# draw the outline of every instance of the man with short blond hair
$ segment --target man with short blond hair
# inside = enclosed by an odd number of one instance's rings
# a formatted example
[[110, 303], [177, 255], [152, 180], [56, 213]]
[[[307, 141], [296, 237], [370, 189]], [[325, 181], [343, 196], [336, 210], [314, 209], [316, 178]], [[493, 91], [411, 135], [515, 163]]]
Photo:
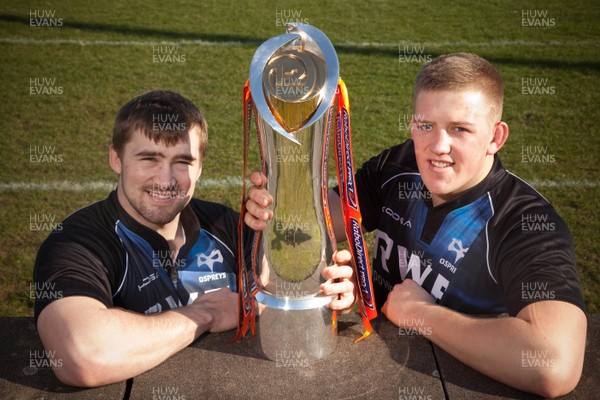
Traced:
[[486, 96], [492, 115], [492, 119], [501, 120], [504, 98], [504, 86], [502, 78], [496, 68], [485, 59], [470, 53], [455, 53], [440, 56], [433, 62], [427, 63], [417, 75], [413, 97], [413, 107], [416, 100], [417, 94], [423, 91], [438, 90], [463, 90], [469, 88], [476, 88]]
[[[469, 366], [508, 385], [548, 397], [563, 395], [574, 389], [580, 378], [583, 364], [587, 322], [577, 271], [573, 246], [567, 226], [547, 200], [529, 185], [503, 167], [497, 154], [508, 138], [508, 125], [502, 121], [503, 87], [501, 76], [491, 63], [473, 54], [457, 53], [438, 57], [424, 66], [417, 77], [414, 94], [414, 113], [411, 123], [411, 139], [385, 151], [365, 163], [355, 174], [364, 228], [368, 231], [377, 230], [373, 258], [373, 282], [377, 305], [391, 322], [403, 328], [414, 328], [427, 333], [427, 338]], [[246, 223], [255, 229], [263, 229], [264, 221], [272, 215], [267, 208], [271, 198], [262, 187], [262, 176], [253, 175], [255, 187], [250, 190]], [[337, 239], [344, 238], [338, 194], [332, 190], [329, 201]], [[477, 318], [473, 316], [508, 313], [508, 318]], [[533, 354], [542, 354], [546, 358], [530, 364], [526, 358]]]

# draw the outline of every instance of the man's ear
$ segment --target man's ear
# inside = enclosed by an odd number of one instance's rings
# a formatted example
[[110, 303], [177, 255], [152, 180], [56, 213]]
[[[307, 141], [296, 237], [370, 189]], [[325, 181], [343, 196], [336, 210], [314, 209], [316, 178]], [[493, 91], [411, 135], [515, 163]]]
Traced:
[[509, 134], [509, 130], [508, 125], [504, 122], [500, 121], [495, 124], [493, 130], [494, 128], [492, 139], [488, 146], [487, 154], [492, 155], [496, 154], [503, 146], [507, 139]]
[[112, 144], [111, 145], [109, 151], [109, 163], [114, 172], [118, 175], [120, 175], [122, 170], [121, 161], [117, 151], [116, 150]]

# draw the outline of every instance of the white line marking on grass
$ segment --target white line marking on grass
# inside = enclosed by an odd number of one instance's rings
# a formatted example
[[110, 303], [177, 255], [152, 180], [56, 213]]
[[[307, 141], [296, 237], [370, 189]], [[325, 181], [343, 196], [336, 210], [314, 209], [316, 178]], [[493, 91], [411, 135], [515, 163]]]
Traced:
[[583, 180], [540, 180], [534, 179], [526, 181], [528, 183], [532, 186], [536, 188], [552, 188], [556, 187], [563, 188], [569, 187], [576, 188], [594, 188], [599, 186], [599, 182], [595, 181]]
[[553, 40], [546, 42], [538, 41], [512, 40], [499, 41], [493, 40], [488, 42], [451, 41], [441, 42], [421, 42], [401, 41], [397, 43], [360, 42], [356, 42], [340, 43], [339, 45], [344, 46], [384, 48], [391, 47], [403, 46], [438, 47], [454, 47], [458, 46], [463, 47], [510, 47], [519, 46], [528, 47], [551, 46], [577, 47], [580, 46], [600, 46], [600, 40], [567, 41]]
[[[116, 189], [117, 182], [105, 181], [75, 182], [67, 181], [54, 181], [52, 182], [20, 182], [0, 183], [0, 192], [19, 191], [61, 191], [80, 192], [96, 190], [110, 191]], [[197, 183], [196, 187], [201, 188], [221, 188], [241, 187], [241, 179], [236, 177], [228, 177], [221, 179], [202, 179]]]
[[22, 182], [0, 183], [0, 192], [19, 191], [60, 191], [79, 192], [97, 190], [111, 190], [116, 187], [116, 183], [107, 181], [76, 182], [64, 181], [55, 181], [51, 182]]
[[[116, 188], [116, 182], [106, 181], [74, 182], [66, 181], [55, 181], [51, 182], [20, 182], [0, 183], [0, 193], [16, 191], [57, 191], [80, 192], [98, 190], [109, 191]], [[536, 188], [573, 188], [577, 189], [586, 188], [595, 188], [599, 186], [599, 182], [586, 180], [529, 180], [528, 183]], [[217, 179], [200, 179], [196, 186], [198, 188], [232, 188], [241, 186], [241, 178], [237, 177], [228, 177]], [[338, 181], [334, 178], [330, 178], [329, 183], [330, 187], [335, 186]]]
[[179, 45], [208, 46], [242, 46], [244, 43], [237, 41], [216, 41], [194, 40], [166, 41], [122, 41], [100, 40], [63, 39], [35, 39], [19, 37], [15, 38], [0, 38], [0, 43], [30, 45], [64, 45], [62, 44], [85, 46], [149, 46], [168, 45], [172, 46]]
[[[456, 46], [465, 47], [513, 47], [517, 46], [528, 47], [550, 46], [567, 47], [594, 46], [600, 46], [600, 40], [590, 40], [568, 41], [555, 40], [545, 41], [507, 40], [494, 40], [487, 42], [452, 41], [438, 42], [417, 42], [403, 41], [386, 43], [384, 42], [349, 42], [335, 43], [334, 46], [345, 47], [376, 48], [397, 48], [400, 46], [408, 46], [415, 45], [432, 48], [439, 47], [452, 47]], [[14, 37], [10, 38], [0, 38], [0, 43], [27, 45], [64, 45], [62, 44], [85, 46], [149, 46], [166, 45], [219, 46], [243, 46], [252, 45], [252, 41], [247, 42], [235, 41], [178, 40], [179, 41], [142, 41], [94, 40], [72, 39], [35, 39], [23, 37]], [[259, 39], [256, 42], [258, 45], [261, 40]]]

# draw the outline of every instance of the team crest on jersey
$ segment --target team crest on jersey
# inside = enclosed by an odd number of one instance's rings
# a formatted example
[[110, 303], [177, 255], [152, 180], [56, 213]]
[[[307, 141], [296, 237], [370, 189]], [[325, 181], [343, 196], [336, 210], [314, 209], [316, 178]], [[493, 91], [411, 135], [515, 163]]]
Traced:
[[449, 251], [453, 251], [456, 254], [455, 263], [457, 262], [464, 257], [466, 253], [469, 249], [469, 247], [463, 247], [463, 243], [460, 239], [452, 238], [452, 240], [449, 245], [448, 248]]
[[222, 264], [224, 259], [221, 252], [218, 248], [214, 248], [209, 255], [202, 253], [197, 254], [197, 266], [200, 267], [205, 266], [209, 268], [211, 272], [214, 272], [214, 267], [216, 263]]

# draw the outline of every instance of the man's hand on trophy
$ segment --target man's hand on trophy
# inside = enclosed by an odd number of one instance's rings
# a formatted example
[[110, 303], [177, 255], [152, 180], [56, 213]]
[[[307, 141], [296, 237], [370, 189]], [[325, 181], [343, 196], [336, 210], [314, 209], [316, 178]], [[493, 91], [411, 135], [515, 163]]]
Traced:
[[[337, 310], [349, 311], [355, 303], [356, 296], [355, 291], [355, 286], [353, 282], [353, 270], [351, 266], [352, 259], [350, 251], [344, 250], [340, 250], [332, 255], [334, 265], [324, 269], [322, 273], [324, 279], [326, 280], [320, 287], [321, 292], [325, 295], [337, 296], [329, 305], [330, 308]], [[263, 231], [266, 227], [266, 222], [273, 217], [273, 211], [269, 208], [273, 202], [273, 198], [266, 189], [267, 178], [263, 173], [255, 172], [250, 176], [250, 180], [254, 186], [249, 189], [246, 201], [246, 212], [244, 218], [244, 222], [251, 228], [258, 231]]]
[[335, 265], [324, 268], [322, 274], [323, 278], [327, 281], [320, 285], [321, 292], [325, 295], [332, 295], [337, 297], [328, 305], [334, 310], [340, 310], [344, 312], [350, 311], [354, 304], [356, 296], [354, 292], [355, 286], [352, 279], [353, 269], [351, 266], [352, 257], [350, 252], [346, 250], [341, 250], [334, 253], [332, 257]]
[[269, 207], [273, 202], [273, 198], [267, 191], [265, 187], [267, 182], [267, 178], [263, 173], [255, 172], [250, 176], [250, 180], [254, 185], [248, 190], [248, 194], [246, 200], [246, 213], [244, 217], [244, 222], [251, 228], [258, 231], [263, 231], [266, 227], [266, 221], [273, 217], [273, 211]]

